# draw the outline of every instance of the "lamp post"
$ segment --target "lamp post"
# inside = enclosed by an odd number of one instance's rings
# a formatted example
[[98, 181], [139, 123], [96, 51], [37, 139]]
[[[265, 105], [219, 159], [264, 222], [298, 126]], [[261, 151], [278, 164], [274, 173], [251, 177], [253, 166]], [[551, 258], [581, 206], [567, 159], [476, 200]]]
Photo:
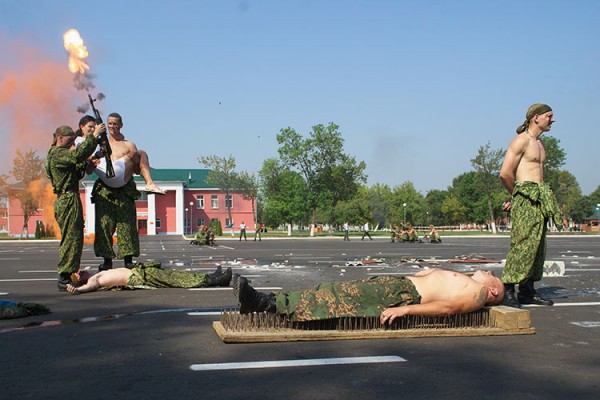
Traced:
[[404, 203], [403, 202], [404, 214], [404, 225], [406, 225], [406, 205], [408, 204]]
[[600, 204], [599, 202], [596, 206], [596, 212], [597, 222], [598, 232], [600, 235]]
[[188, 231], [189, 222], [188, 217], [188, 208], [185, 208], [185, 223], [186, 221], [185, 226], [186, 224], [185, 228], [185, 232], [187, 235]]
[[194, 233], [193, 232], [192, 227], [192, 213], [194, 202], [192, 201], [191, 200], [189, 204], [190, 206], [190, 234]]
[[429, 211], [427, 211], [426, 214], [426, 225], [429, 226]]

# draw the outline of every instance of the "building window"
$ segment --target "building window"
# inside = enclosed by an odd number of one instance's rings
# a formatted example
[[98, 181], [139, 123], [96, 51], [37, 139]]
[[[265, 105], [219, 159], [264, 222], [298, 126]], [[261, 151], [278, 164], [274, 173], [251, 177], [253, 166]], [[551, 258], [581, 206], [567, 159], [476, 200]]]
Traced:
[[232, 228], [233, 226], [232, 220], [230, 218], [226, 218], [225, 220], [225, 224], [226, 228]]
[[205, 204], [204, 201], [204, 197], [203, 195], [199, 195], [196, 200], [196, 203], [197, 209], [204, 209]]
[[203, 218], [198, 218], [197, 221], [197, 225], [198, 227], [204, 225], [205, 223], [205, 219]]
[[225, 204], [226, 208], [233, 208], [232, 200], [232, 196], [230, 195], [226, 195], [225, 200]]
[[218, 197], [217, 195], [211, 195], [211, 208], [213, 209], [217, 209], [219, 208]]
[[156, 229], [160, 229], [161, 227], [161, 222], [160, 218], [156, 218], [155, 221], [155, 225]]

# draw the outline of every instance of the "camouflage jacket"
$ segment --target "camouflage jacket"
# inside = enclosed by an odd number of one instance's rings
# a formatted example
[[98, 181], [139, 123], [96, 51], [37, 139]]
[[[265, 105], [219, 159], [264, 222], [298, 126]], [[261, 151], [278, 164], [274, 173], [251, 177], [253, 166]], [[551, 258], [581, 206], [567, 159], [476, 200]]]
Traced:
[[79, 182], [85, 174], [86, 162], [87, 158], [92, 154], [96, 147], [96, 141], [93, 135], [89, 135], [83, 143], [78, 147], [72, 150], [62, 147], [55, 146], [51, 147], [48, 153], [46, 164], [46, 172], [53, 186], [54, 194], [63, 194], [68, 192], [75, 193], [79, 193]]

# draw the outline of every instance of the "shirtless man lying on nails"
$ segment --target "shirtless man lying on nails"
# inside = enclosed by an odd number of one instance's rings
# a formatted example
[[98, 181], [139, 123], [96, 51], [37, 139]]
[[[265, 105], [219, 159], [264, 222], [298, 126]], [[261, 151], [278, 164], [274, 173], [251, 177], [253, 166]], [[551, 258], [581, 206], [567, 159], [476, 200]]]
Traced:
[[490, 272], [479, 270], [470, 276], [458, 272], [439, 269], [427, 269], [409, 277], [379, 276], [363, 280], [319, 284], [315, 287], [306, 291], [269, 294], [258, 292], [249, 285], [247, 279], [237, 274], [234, 275], [234, 293], [240, 304], [240, 313], [267, 312], [284, 315], [295, 321], [305, 321], [354, 316], [359, 317], [380, 317], [381, 323], [390, 323], [396, 318], [408, 315], [439, 316], [467, 313], [477, 310], [487, 305], [497, 305], [502, 302], [504, 294], [504, 284]]

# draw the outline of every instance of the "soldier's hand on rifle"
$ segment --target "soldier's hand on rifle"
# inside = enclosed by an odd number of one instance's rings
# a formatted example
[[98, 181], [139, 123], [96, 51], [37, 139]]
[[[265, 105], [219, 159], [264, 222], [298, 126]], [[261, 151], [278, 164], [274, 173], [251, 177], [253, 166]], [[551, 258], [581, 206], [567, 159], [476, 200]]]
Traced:
[[96, 138], [101, 134], [106, 132], [106, 127], [104, 123], [99, 123], [101, 124], [97, 124], [93, 133], [94, 137], [96, 137]]

